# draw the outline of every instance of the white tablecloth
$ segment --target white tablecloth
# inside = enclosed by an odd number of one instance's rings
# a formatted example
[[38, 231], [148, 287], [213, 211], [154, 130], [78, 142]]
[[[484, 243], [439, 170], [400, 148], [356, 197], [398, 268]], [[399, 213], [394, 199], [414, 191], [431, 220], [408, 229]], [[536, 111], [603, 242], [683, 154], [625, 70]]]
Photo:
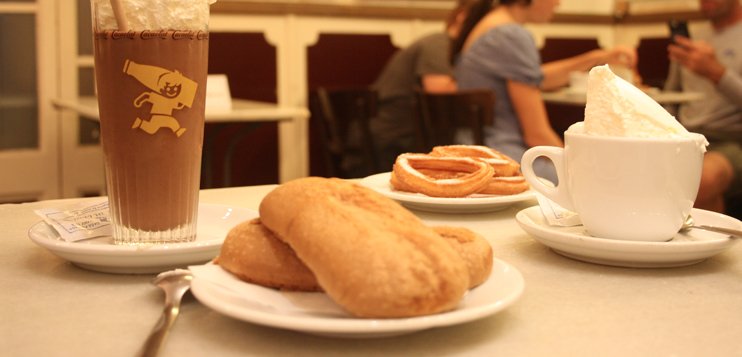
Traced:
[[[705, 356], [742, 356], [742, 245], [737, 244], [725, 252], [701, 263], [687, 267], [662, 269], [631, 269], [588, 264], [557, 255], [522, 231], [513, 217], [521, 209], [533, 205], [534, 201], [495, 213], [471, 215], [418, 214], [429, 223], [465, 225], [484, 235], [493, 246], [496, 257], [513, 265], [524, 275], [526, 286], [524, 294], [513, 306], [495, 315], [467, 324], [429, 330], [391, 338], [354, 340], [320, 337], [254, 325], [224, 316], [204, 306], [188, 294], [176, 323], [163, 350], [163, 356], [251, 356], [291, 355], [330, 356], [362, 355], [437, 356], [624, 356], [628, 355]], [[5, 270], [0, 276], [0, 353], [6, 356], [132, 356], [137, 352], [162, 312], [163, 293], [150, 284], [153, 275], [113, 275], [82, 270], [29, 241], [27, 229], [39, 220], [32, 210], [56, 204], [49, 201], [19, 205], [0, 205], [0, 260]], [[257, 209], [260, 200], [272, 186], [203, 190], [200, 201]]]

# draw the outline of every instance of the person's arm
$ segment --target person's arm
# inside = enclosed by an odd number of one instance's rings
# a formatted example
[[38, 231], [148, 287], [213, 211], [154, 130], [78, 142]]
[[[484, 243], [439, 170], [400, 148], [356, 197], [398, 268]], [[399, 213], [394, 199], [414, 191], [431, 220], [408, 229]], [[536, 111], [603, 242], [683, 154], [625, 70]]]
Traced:
[[541, 68], [544, 75], [544, 80], [541, 86], [543, 90], [553, 90], [566, 85], [569, 83], [569, 73], [575, 71], [587, 71], [593, 67], [598, 65], [609, 64], [620, 64], [632, 69], [636, 67], [636, 61], [637, 57], [635, 49], [622, 46], [618, 46], [610, 50], [597, 49], [575, 56], [542, 64]]
[[563, 146], [562, 140], [552, 128], [549, 121], [541, 95], [540, 88], [517, 81], [508, 80], [507, 85], [507, 90], [510, 95], [512, 104], [520, 122], [523, 133], [524, 142], [529, 147], [541, 145], [554, 146]]
[[422, 76], [421, 80], [423, 91], [431, 93], [446, 93], [453, 92], [457, 90], [457, 86], [454, 78], [448, 75], [444, 74], [427, 74]]
[[675, 36], [676, 44], [668, 46], [668, 51], [670, 59], [687, 68], [698, 75], [706, 78], [714, 84], [719, 91], [733, 103], [741, 103], [737, 105], [742, 105], [742, 77], [738, 74], [726, 69], [723, 64], [719, 62], [716, 56], [715, 49], [709, 44], [703, 41], [694, 41], [681, 36]]
[[668, 46], [668, 51], [670, 59], [676, 61], [693, 72], [712, 81], [715, 85], [718, 84], [725, 71], [725, 67], [717, 60], [714, 48], [704, 41], [694, 41], [682, 36], [674, 36], [676, 43]]
[[717, 88], [724, 96], [730, 99], [732, 103], [737, 103], [738, 106], [742, 106], [742, 77], [738, 74], [731, 71], [727, 70], [718, 83]]

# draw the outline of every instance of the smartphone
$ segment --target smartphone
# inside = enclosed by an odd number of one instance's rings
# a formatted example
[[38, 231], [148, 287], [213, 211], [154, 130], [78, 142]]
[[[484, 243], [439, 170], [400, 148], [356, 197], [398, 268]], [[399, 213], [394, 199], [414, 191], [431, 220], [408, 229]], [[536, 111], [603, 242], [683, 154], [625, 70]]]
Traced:
[[670, 38], [674, 43], [674, 36], [677, 35], [683, 36], [690, 39], [690, 34], [688, 28], [687, 22], [679, 20], [672, 20], [668, 22], [668, 26], [670, 31]]

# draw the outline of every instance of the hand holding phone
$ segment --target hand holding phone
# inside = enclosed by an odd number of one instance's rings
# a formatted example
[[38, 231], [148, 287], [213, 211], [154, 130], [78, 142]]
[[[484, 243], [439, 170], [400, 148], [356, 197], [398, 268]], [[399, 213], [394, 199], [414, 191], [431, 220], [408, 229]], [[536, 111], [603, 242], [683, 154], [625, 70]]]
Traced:
[[686, 21], [676, 20], [672, 20], [668, 22], [668, 26], [670, 31], [670, 38], [673, 43], [675, 43], [674, 37], [677, 35], [685, 37], [690, 39], [690, 35]]

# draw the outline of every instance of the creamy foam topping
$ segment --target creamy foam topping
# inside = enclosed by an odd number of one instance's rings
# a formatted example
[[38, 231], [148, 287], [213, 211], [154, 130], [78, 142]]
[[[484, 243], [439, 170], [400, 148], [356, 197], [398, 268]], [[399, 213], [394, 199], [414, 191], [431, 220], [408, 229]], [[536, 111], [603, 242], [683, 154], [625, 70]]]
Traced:
[[[134, 31], [151, 30], [208, 30], [209, 6], [217, 0], [121, 0], [129, 29]], [[93, 11], [97, 12], [97, 31], [119, 29], [109, 0], [93, 0]]]
[[633, 85], [613, 73], [607, 65], [593, 67], [589, 73], [587, 91], [587, 98], [584, 123], [584, 133], [594, 135], [647, 138], [678, 137], [687, 137], [691, 134], [671, 115], [660, 105], [645, 93]]

